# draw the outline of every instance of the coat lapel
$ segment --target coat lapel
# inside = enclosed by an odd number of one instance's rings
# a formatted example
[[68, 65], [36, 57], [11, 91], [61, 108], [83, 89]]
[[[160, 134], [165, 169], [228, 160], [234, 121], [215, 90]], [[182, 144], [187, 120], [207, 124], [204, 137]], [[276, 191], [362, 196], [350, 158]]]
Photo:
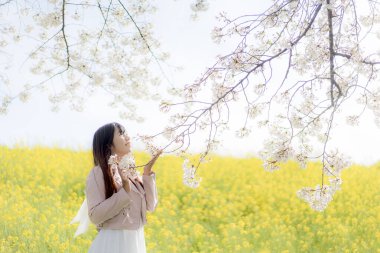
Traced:
[[[145, 192], [144, 188], [140, 185], [140, 183], [135, 180], [134, 179], [132, 184], [132, 182], [130, 182], [131, 190], [135, 192], [142, 198], [144, 198]], [[119, 183], [118, 181], [119, 188], [118, 188], [119, 190], [122, 186], [121, 179]]]
[[143, 199], [145, 192], [145, 191], [140, 184], [140, 183], [135, 180], [132, 181], [134, 182], [130, 184], [131, 186], [131, 190], [132, 190], [139, 194], [141, 198], [142, 197]]

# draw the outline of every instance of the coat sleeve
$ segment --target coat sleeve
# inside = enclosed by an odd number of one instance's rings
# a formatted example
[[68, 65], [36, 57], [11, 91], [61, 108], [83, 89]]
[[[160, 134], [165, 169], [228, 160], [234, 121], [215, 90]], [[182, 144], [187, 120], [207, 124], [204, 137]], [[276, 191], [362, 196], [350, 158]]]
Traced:
[[155, 209], [158, 203], [158, 193], [156, 183], [156, 176], [155, 172], [153, 172], [149, 175], [143, 175], [142, 177], [145, 193], [146, 191], [146, 206], [148, 211], [153, 212]]
[[88, 208], [88, 214], [90, 219], [93, 224], [98, 225], [111, 218], [118, 214], [123, 208], [131, 204], [132, 200], [128, 192], [122, 187], [115, 193], [110, 197], [106, 199], [105, 196], [105, 187], [103, 174], [101, 169], [95, 167], [90, 173], [87, 178], [86, 183], [86, 192]]

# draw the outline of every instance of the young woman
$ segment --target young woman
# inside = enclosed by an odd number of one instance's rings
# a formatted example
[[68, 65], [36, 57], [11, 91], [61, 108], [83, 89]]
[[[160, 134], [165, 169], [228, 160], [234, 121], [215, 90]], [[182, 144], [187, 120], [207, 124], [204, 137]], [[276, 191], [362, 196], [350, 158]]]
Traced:
[[93, 155], [95, 167], [90, 172], [86, 181], [86, 191], [88, 210], [88, 214], [90, 221], [96, 225], [98, 233], [91, 245], [88, 253], [146, 253], [146, 248], [144, 234], [144, 226], [147, 222], [146, 217], [146, 211], [154, 212], [158, 202], [158, 197], [155, 178], [155, 172], [152, 171], [152, 167], [162, 151], [161, 149], [144, 168], [144, 172], [142, 177], [138, 176], [131, 178], [121, 171], [119, 167], [116, 173], [112, 171], [108, 162], [110, 156], [116, 154], [119, 162], [121, 158], [131, 152], [130, 137], [126, 134], [125, 129], [121, 124], [115, 122], [104, 125], [95, 132], [93, 140]]

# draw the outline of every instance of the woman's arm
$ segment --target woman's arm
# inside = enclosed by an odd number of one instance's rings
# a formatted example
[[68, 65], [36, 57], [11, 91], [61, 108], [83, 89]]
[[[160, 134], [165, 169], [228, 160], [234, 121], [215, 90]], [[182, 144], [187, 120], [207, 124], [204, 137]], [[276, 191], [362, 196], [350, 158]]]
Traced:
[[144, 173], [142, 177], [143, 181], [144, 189], [146, 193], [146, 202], [147, 210], [151, 212], [153, 212], [155, 209], [157, 205], [158, 201], [158, 195], [156, 183], [156, 176], [155, 172], [151, 171], [150, 174], [151, 175], [148, 175]]
[[123, 207], [130, 205], [132, 201], [129, 194], [124, 187], [121, 187], [118, 192], [115, 193], [110, 197], [106, 199], [105, 196], [105, 186], [104, 181], [103, 174], [100, 168], [94, 168], [87, 178], [86, 183], [86, 192], [88, 207], [88, 214], [91, 221], [92, 222], [97, 225], [102, 223], [107, 220], [113, 217], [119, 213]]
[[146, 202], [147, 210], [151, 212], [153, 212], [155, 209], [157, 205], [158, 201], [158, 194], [156, 184], [156, 176], [155, 172], [152, 171], [152, 168], [159, 156], [162, 154], [163, 150], [158, 150], [156, 154], [154, 156], [144, 167], [144, 172], [142, 177], [143, 179], [144, 189], [146, 193]]

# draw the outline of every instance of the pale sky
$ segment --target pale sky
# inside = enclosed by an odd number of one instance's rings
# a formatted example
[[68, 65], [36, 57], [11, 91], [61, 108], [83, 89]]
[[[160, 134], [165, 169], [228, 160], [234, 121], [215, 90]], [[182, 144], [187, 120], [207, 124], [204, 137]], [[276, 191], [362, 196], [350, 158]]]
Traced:
[[[9, 108], [8, 115], [0, 115], [0, 144], [10, 146], [20, 143], [30, 146], [38, 145], [68, 147], [74, 149], [91, 149], [93, 135], [97, 128], [108, 122], [117, 121], [124, 124], [132, 137], [138, 133], [154, 133], [163, 128], [165, 124], [165, 116], [151, 108], [145, 108], [143, 115], [146, 120], [142, 125], [120, 119], [116, 111], [108, 107], [103, 94], [98, 94], [88, 99], [84, 111], [80, 113], [70, 110], [67, 105], [61, 107], [59, 113], [50, 112], [50, 104], [45, 94], [34, 93], [31, 99], [25, 104], [19, 101], [14, 101]], [[156, 36], [162, 44], [161, 48], [170, 53], [171, 57], [168, 62], [171, 65], [184, 67], [182, 72], [176, 72], [167, 70], [167, 74], [172, 82], [181, 84], [190, 83], [208, 66], [213, 64], [216, 55], [228, 52], [229, 46], [216, 45], [211, 41], [210, 32], [217, 23], [214, 17], [223, 10], [232, 15], [246, 13], [247, 9], [256, 12], [263, 10], [265, 1], [237, 1], [219, 0], [210, 2], [210, 10], [200, 14], [198, 21], [191, 21], [190, 16], [190, 2], [180, 1], [164, 1], [156, 2], [158, 9], [153, 18]], [[380, 142], [380, 130], [373, 123], [370, 113], [367, 113], [359, 127], [342, 126], [334, 135], [331, 145], [335, 145], [346, 154], [351, 156], [356, 163], [371, 164], [380, 160], [380, 154], [378, 146]], [[224, 136], [222, 140], [223, 145], [218, 152], [223, 155], [231, 155], [240, 157], [255, 156], [261, 147], [265, 134], [263, 130], [253, 129], [251, 136], [243, 140], [235, 138], [233, 132]], [[235, 115], [230, 128], [235, 129], [241, 127], [243, 115]], [[204, 140], [193, 139], [191, 151], [196, 152]], [[132, 143], [133, 148], [138, 151], [143, 146], [139, 143]], [[16, 72], [10, 80], [20, 80]]]

